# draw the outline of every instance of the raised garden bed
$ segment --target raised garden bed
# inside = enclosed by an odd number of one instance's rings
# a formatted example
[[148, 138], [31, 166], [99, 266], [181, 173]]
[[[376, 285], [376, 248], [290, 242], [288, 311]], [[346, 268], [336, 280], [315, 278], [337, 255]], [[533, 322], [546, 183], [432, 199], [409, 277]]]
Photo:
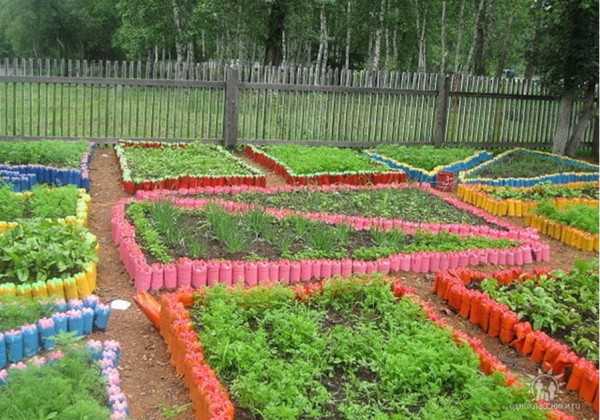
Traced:
[[398, 282], [389, 283], [379, 278], [371, 279], [356, 279], [298, 286], [292, 290], [280, 286], [245, 290], [207, 289], [198, 295], [187, 292], [163, 295], [159, 306], [147, 296], [138, 296], [138, 302], [158, 325], [172, 355], [171, 360], [189, 387], [196, 418], [280, 418], [284, 412], [287, 418], [367, 418], [387, 416], [460, 419], [476, 412], [484, 418], [563, 418], [563, 413], [542, 409], [502, 363], [484, 349], [478, 341], [446, 325], [433, 309]]
[[123, 185], [126, 192], [133, 193], [138, 190], [144, 190], [165, 189], [174, 190], [204, 186], [245, 185], [253, 185], [264, 186], [266, 182], [265, 176], [219, 146], [202, 144], [143, 142], [121, 142], [115, 146], [122, 173]]
[[280, 145], [259, 147], [246, 145], [244, 149], [245, 155], [259, 164], [264, 166], [285, 178], [287, 184], [302, 185], [314, 184], [319, 185], [346, 184], [353, 185], [398, 183], [406, 181], [406, 174], [400, 171], [391, 171], [383, 165], [375, 162], [365, 155], [355, 150], [321, 146]]
[[511, 345], [521, 354], [540, 364], [543, 369], [555, 375], [564, 375], [568, 389], [577, 391], [582, 399], [598, 410], [598, 371], [596, 366], [598, 361], [598, 274], [597, 267], [575, 268], [570, 274], [555, 272], [548, 274], [542, 272], [522, 273], [519, 268], [491, 274], [465, 270], [437, 274], [434, 285], [434, 292], [444, 300], [463, 317], [482, 328], [488, 335], [499, 338], [504, 344]]
[[95, 237], [84, 228], [76, 224], [67, 224], [44, 220], [35, 220], [22, 223], [0, 234], [0, 296], [22, 296], [32, 298], [41, 298], [51, 296], [66, 299], [86, 298], [95, 290], [96, 280], [97, 243]]
[[46, 357], [35, 356], [27, 364], [19, 363], [0, 371], [0, 411], [5, 419], [90, 419], [123, 420], [129, 417], [127, 399], [120, 386], [120, 377], [118, 369], [120, 358], [120, 344], [114, 341], [101, 342], [90, 340], [85, 347], [73, 344], [61, 350], [48, 353]]
[[71, 300], [67, 302], [59, 299], [35, 300], [19, 297], [0, 297], [0, 369], [5, 368], [8, 364], [20, 362], [37, 354], [42, 351], [49, 351], [55, 348], [57, 335], [63, 333], [71, 333], [77, 336], [88, 336], [95, 330], [106, 330], [110, 314], [110, 307], [101, 303], [96, 296], [92, 295], [82, 300]]
[[[220, 202], [227, 201], [234, 201], [240, 204], [246, 203], [247, 207], [259, 206], [269, 210], [286, 209], [314, 220], [351, 223], [357, 226], [379, 228], [389, 228], [393, 226], [408, 231], [422, 230], [432, 232], [446, 231], [479, 234], [494, 231], [509, 231], [517, 235], [510, 238], [523, 238], [538, 239], [535, 229], [523, 229], [458, 200], [453, 196], [432, 188], [427, 184], [400, 184], [402, 185], [350, 186], [311, 186], [297, 187], [287, 186], [263, 188], [249, 187], [230, 187], [200, 188], [183, 191], [179, 196], [179, 202], [194, 206], [195, 199]], [[141, 191], [136, 194], [136, 198], [153, 200], [169, 195], [169, 191]]]
[[44, 141], [28, 141], [0, 142], [0, 183], [7, 183], [14, 191], [24, 191], [39, 183], [43, 183], [61, 186], [69, 184], [84, 188], [89, 190], [90, 185], [89, 176], [89, 164], [95, 144], [84, 141], [70, 141], [46, 140]]
[[492, 159], [493, 153], [465, 148], [436, 148], [432, 146], [411, 146], [383, 145], [365, 152], [374, 160], [394, 170], [402, 170], [412, 179], [419, 182], [435, 183], [437, 175], [441, 172], [457, 173], [474, 167], [487, 160]]
[[184, 203], [175, 197], [168, 197], [172, 201], [142, 202], [123, 200], [113, 209], [113, 241], [119, 246], [121, 257], [138, 290], [184, 287], [201, 287], [220, 283], [250, 286], [267, 283], [296, 283], [342, 275], [397, 271], [434, 272], [440, 269], [485, 263], [519, 265], [533, 261], [543, 261], [549, 259], [549, 247], [533, 239], [518, 239], [518, 233], [490, 231], [476, 235], [462, 233], [407, 231], [391, 226], [368, 230], [363, 224], [345, 223], [326, 223], [292, 214], [285, 210], [248, 210], [246, 205], [231, 202], [223, 203], [222, 208], [203, 200], [194, 200]]
[[88, 209], [90, 197], [85, 191], [74, 186], [56, 187], [56, 188], [38, 185], [31, 190], [23, 193], [16, 193], [5, 187], [0, 187], [0, 233], [15, 226], [20, 221], [32, 219], [50, 219], [60, 222], [75, 223], [83, 226], [87, 223]]
[[460, 182], [472, 184], [481, 184], [497, 186], [524, 187], [530, 187], [542, 183], [562, 184], [576, 182], [590, 182], [599, 180], [599, 166], [566, 157], [544, 152], [519, 148], [507, 151], [469, 170], [459, 173]]
[[541, 184], [527, 188], [503, 187], [496, 187], [480, 185], [459, 184], [456, 194], [464, 201], [497, 216], [525, 217], [531, 214], [540, 202], [546, 200], [551, 200], [560, 205], [568, 203], [579, 204], [586, 204], [592, 206], [599, 204], [599, 187], [597, 182], [582, 182], [565, 184]]
[[567, 202], [555, 202], [545, 201], [535, 208], [531, 214], [527, 216], [527, 224], [535, 228], [539, 231], [575, 248], [586, 251], [593, 251], [597, 252], [599, 249], [599, 237], [598, 233], [599, 217], [599, 207], [597, 202], [591, 205]]

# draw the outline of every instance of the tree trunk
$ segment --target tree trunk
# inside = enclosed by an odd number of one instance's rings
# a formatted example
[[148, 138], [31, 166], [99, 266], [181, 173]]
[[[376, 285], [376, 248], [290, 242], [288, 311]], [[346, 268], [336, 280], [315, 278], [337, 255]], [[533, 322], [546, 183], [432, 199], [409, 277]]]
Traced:
[[283, 56], [282, 47], [282, 43], [286, 12], [284, 4], [285, 0], [274, 0], [272, 3], [268, 20], [268, 34], [265, 45], [265, 52], [264, 63], [267, 64], [277, 65], [281, 64]]
[[346, 70], [349, 69], [350, 58], [351, 36], [351, 0], [348, 0], [347, 3], [346, 27], [346, 34], [345, 57], [345, 63], [344, 67]]
[[485, 63], [485, 47], [487, 23], [487, 0], [482, 0], [483, 5], [478, 22], [477, 21], [476, 30], [475, 45], [473, 63], [473, 72], [477, 75], [485, 75], [486, 68]]
[[441, 38], [441, 56], [440, 73], [444, 74], [446, 71], [446, 58], [447, 54], [446, 47], [447, 20], [446, 15], [446, 10], [447, 2], [444, 0], [442, 3], [442, 15]]
[[373, 55], [372, 70], [379, 70], [380, 61], [381, 45], [381, 41], [383, 21], [384, 10], [385, 4], [385, 0], [381, 0], [380, 11], [379, 10], [378, 23], [377, 28], [375, 32], [374, 46]]
[[180, 65], [184, 59], [185, 49], [183, 27], [181, 19], [181, 12], [176, 0], [172, 0], [173, 15], [176, 33], [175, 39], [175, 43], [177, 64], [177, 76], [179, 76]]
[[566, 150], [566, 154], [570, 156], [575, 156], [590, 122], [595, 113], [594, 94], [594, 88], [592, 87], [587, 89], [583, 106], [579, 114], [577, 122], [567, 143]]
[[480, 0], [476, 16], [475, 23], [475, 29], [473, 37], [473, 41], [471, 46], [469, 52], [466, 64], [463, 69], [463, 70], [467, 72], [471, 69], [475, 52], [476, 46], [478, 42], [479, 29], [481, 26], [481, 21], [483, 12], [485, 8], [486, 0]]
[[569, 130], [574, 98], [572, 94], [569, 94], [562, 97], [560, 103], [558, 127], [553, 139], [553, 143], [552, 152], [561, 155], [565, 154], [568, 141]]
[[592, 154], [594, 162], [598, 163], [599, 159], [600, 144], [599, 123], [599, 118], [597, 112], [593, 119], [593, 124], [594, 124], [593, 128], [592, 149]]
[[463, 35], [464, 29], [464, 20], [465, 0], [462, 0], [461, 3], [458, 21], [458, 30], [456, 46], [455, 50], [454, 65], [454, 69], [453, 67], [454, 72], [458, 72], [459, 68], [461, 52]]
[[514, 13], [512, 8], [507, 25], [507, 29], [503, 33], [500, 44], [501, 48], [496, 71], [496, 78], [500, 78], [502, 75], [506, 66], [508, 58], [508, 53], [512, 48], [512, 44], [511, 40], [513, 37], [512, 31], [512, 27], [514, 19]]
[[419, 1], [415, 0], [416, 16], [416, 23], [418, 47], [418, 53], [417, 72], [426, 72], [426, 31], [426, 11], [421, 17], [420, 5]]

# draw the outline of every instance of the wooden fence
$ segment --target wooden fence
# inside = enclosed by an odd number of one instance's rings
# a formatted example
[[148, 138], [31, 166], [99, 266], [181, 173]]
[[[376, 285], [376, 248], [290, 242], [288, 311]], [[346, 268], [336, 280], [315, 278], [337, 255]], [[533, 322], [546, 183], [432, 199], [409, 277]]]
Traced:
[[[482, 78], [455, 78], [435, 74], [399, 75], [391, 87], [317, 86], [306, 83], [263, 83], [240, 78], [240, 70], [231, 66], [222, 81], [60, 77], [56, 76], [0, 76], [0, 138], [85, 138], [109, 142], [118, 139], [157, 139], [179, 141], [223, 142], [228, 145], [240, 143], [287, 143], [324, 144], [355, 147], [369, 147], [380, 143], [468, 145], [482, 147], [503, 148], [519, 146], [540, 148], [550, 146], [557, 124], [559, 97], [536, 93], [534, 87], [502, 80], [489, 81]], [[584, 148], [592, 146], [593, 128], [591, 124], [585, 133]], [[572, 117], [573, 127], [581, 104], [577, 102]]]

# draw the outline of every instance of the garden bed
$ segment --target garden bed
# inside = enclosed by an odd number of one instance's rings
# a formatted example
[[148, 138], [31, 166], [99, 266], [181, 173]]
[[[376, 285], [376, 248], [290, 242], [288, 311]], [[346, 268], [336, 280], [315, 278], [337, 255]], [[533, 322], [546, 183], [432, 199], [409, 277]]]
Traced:
[[459, 184], [457, 191], [457, 196], [464, 201], [497, 216], [525, 217], [531, 214], [540, 202], [546, 200], [551, 200], [562, 206], [567, 203], [580, 204], [585, 204], [598, 207], [599, 187], [597, 182], [581, 182], [557, 185], [553, 184], [541, 184], [527, 188], [503, 187], [496, 187], [480, 185]]
[[[393, 226], [411, 232], [418, 230], [433, 232], [445, 231], [478, 234], [494, 231], [511, 231], [510, 238], [537, 239], [538, 236], [534, 229], [523, 229], [458, 200], [453, 196], [432, 188], [427, 184], [404, 184], [400, 185], [379, 185], [366, 187], [356, 186], [310, 186], [298, 187], [286, 186], [265, 188], [245, 187], [223, 187], [190, 189], [179, 194], [178, 201], [187, 206], [209, 200], [218, 202], [229, 201], [246, 204], [247, 208], [259, 206], [271, 211], [286, 209], [304, 217], [327, 222], [344, 222], [367, 228], [389, 228]], [[141, 191], [136, 194], [136, 198], [153, 200], [169, 195], [168, 191]]]
[[83, 189], [79, 189], [73, 186], [56, 187], [56, 188], [38, 185], [31, 190], [23, 193], [16, 193], [5, 187], [0, 187], [0, 233], [15, 226], [18, 222], [31, 219], [48, 219], [60, 222], [75, 223], [84, 226], [87, 222], [90, 197]]
[[[392, 283], [376, 278], [299, 286], [292, 290], [280, 287], [239, 290], [211, 289], [195, 295], [188, 292], [162, 295], [157, 323], [172, 355], [172, 362], [189, 387], [197, 418], [280, 418], [284, 411], [289, 418], [317, 417], [366, 418], [394, 415], [405, 417], [420, 415], [426, 418], [464, 418], [474, 411], [490, 418], [511, 417], [518, 413], [523, 418], [563, 418], [559, 411], [550, 412], [536, 405], [532, 398], [502, 363], [484, 349], [479, 342], [443, 323], [434, 310], [398, 282]], [[148, 298], [140, 299], [143, 307], [154, 306]]]
[[201, 144], [145, 142], [121, 142], [115, 146], [122, 173], [123, 186], [126, 192], [133, 193], [138, 190], [168, 189], [173, 190], [192, 188], [205, 186], [242, 185], [253, 185], [264, 186], [266, 182], [265, 176], [219, 146]]
[[64, 333], [71, 333], [77, 336], [88, 336], [95, 330], [106, 330], [110, 314], [110, 307], [101, 303], [96, 296], [92, 295], [82, 300], [70, 300], [66, 302], [60, 299], [33, 300], [20, 297], [0, 297], [0, 369], [5, 368], [8, 364], [20, 362], [37, 354], [42, 351], [49, 351], [54, 349], [56, 345], [56, 335]]
[[63, 419], [90, 419], [123, 420], [129, 417], [127, 399], [120, 386], [120, 377], [118, 369], [120, 358], [120, 344], [114, 341], [102, 342], [91, 340], [84, 347], [74, 344], [68, 345], [64, 349], [48, 353], [46, 357], [36, 356], [26, 364], [18, 363], [0, 371], [0, 411], [5, 418], [14, 419], [52, 418]]
[[566, 202], [555, 202], [545, 201], [535, 208], [531, 214], [527, 216], [527, 224], [535, 228], [539, 231], [574, 248], [586, 251], [593, 251], [597, 252], [599, 249], [599, 237], [598, 233], [599, 217], [599, 207], [597, 202], [591, 205], [585, 204]]
[[423, 182], [435, 184], [437, 175], [441, 172], [450, 172], [454, 174], [472, 168], [489, 159], [493, 156], [490, 152], [464, 148], [436, 148], [432, 146], [409, 146], [383, 145], [365, 152], [374, 160], [385, 165], [391, 169], [404, 171], [410, 178], [418, 182]]
[[476, 235], [462, 233], [407, 231], [392, 227], [372, 229], [350, 223], [326, 223], [291, 214], [285, 210], [270, 211], [259, 209], [248, 210], [245, 205], [231, 202], [218, 206], [199, 200], [182, 204], [177, 197], [170, 197], [171, 201], [141, 202], [122, 200], [114, 209], [112, 221], [114, 243], [119, 246], [121, 257], [138, 290], [184, 287], [202, 287], [220, 283], [250, 286], [266, 283], [296, 283], [342, 275], [397, 271], [432, 272], [442, 269], [483, 263], [520, 265], [534, 261], [544, 261], [549, 259], [549, 247], [532, 239], [515, 239], [516, 233], [490, 231]]
[[469, 270], [460, 270], [437, 274], [434, 285], [434, 292], [444, 300], [463, 317], [482, 328], [489, 336], [498, 337], [502, 343], [512, 346], [521, 354], [540, 364], [543, 369], [555, 375], [564, 375], [568, 389], [577, 391], [580, 397], [598, 410], [598, 346], [598, 276], [596, 267], [578, 267], [568, 274], [561, 272], [546, 274], [542, 272], [522, 273], [518, 268], [489, 275]]
[[60, 186], [70, 184], [89, 190], [90, 185], [89, 176], [89, 164], [95, 145], [86, 141], [70, 141], [46, 140], [44, 141], [30, 141], [0, 142], [0, 183], [7, 183], [14, 191], [24, 191], [30, 189], [34, 184], [42, 183]]
[[67, 224], [44, 220], [35, 220], [22, 223], [0, 234], [0, 296], [22, 296], [32, 298], [52, 296], [65, 299], [85, 298], [95, 290], [96, 282], [97, 241], [95, 237], [84, 228], [76, 224]]
[[459, 173], [460, 182], [474, 184], [482, 184], [495, 186], [530, 187], [542, 183], [562, 184], [576, 182], [590, 182], [599, 180], [599, 166], [567, 157], [540, 151], [518, 148], [507, 151], [469, 170]]
[[354, 185], [402, 183], [406, 181], [406, 173], [399, 171], [391, 171], [384, 166], [373, 161], [367, 156], [355, 150], [320, 146], [279, 145], [258, 147], [246, 145], [244, 149], [244, 154], [257, 163], [273, 171], [284, 178], [288, 184], [301, 185], [308, 185], [312, 184], [321, 185], [345, 184]]

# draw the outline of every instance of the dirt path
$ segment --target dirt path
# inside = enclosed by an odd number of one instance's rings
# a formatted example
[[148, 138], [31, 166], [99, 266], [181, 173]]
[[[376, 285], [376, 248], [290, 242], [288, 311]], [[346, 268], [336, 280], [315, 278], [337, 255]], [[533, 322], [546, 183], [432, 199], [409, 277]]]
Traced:
[[[132, 417], [136, 419], [149, 420], [168, 418], [161, 414], [177, 408], [189, 403], [188, 393], [169, 362], [169, 357], [163, 340], [132, 301], [134, 290], [120, 260], [117, 250], [112, 243], [110, 219], [112, 207], [118, 200], [126, 195], [121, 188], [119, 170], [115, 154], [111, 148], [101, 148], [96, 151], [91, 164], [91, 206], [89, 218], [89, 228], [97, 236], [100, 246], [97, 293], [103, 302], [115, 299], [125, 299], [133, 303], [127, 311], [113, 311], [107, 333], [99, 335], [97, 338], [118, 340], [122, 344], [123, 358], [120, 368], [124, 391], [128, 398]], [[178, 418], [192, 418], [190, 409]]]
[[[161, 419], [165, 418], [192, 419], [187, 390], [171, 366], [163, 340], [133, 303], [131, 308], [126, 311], [113, 311], [108, 332], [100, 337], [116, 339], [121, 342], [124, 351], [121, 372], [124, 390], [129, 399], [132, 416], [136, 419]], [[112, 243], [110, 221], [112, 207], [119, 198], [127, 196], [120, 187], [120, 175], [115, 155], [112, 149], [99, 149], [95, 154], [91, 167], [92, 186], [91, 193], [92, 199], [89, 226], [100, 242], [99, 287], [97, 292], [104, 302], [119, 298], [132, 301], [134, 290], [120, 260], [117, 250]], [[412, 286], [421, 297], [431, 302], [451, 325], [481, 340], [484, 346], [501, 360], [515, 373], [526, 378], [534, 377], [538, 372], [537, 365], [508, 347], [501, 344], [497, 339], [489, 337], [480, 330], [450, 311], [431, 291], [432, 276], [410, 274], [399, 276], [406, 284]], [[568, 270], [577, 259], [589, 258], [594, 254], [577, 251], [556, 241], [544, 238], [551, 246], [551, 263], [546, 266]], [[564, 411], [581, 419], [597, 418], [590, 408], [582, 403], [574, 393], [561, 391], [556, 400]], [[267, 170], [267, 186], [274, 186], [286, 184], [281, 177]], [[243, 156], [239, 155], [246, 163], [256, 167], [255, 163]], [[499, 267], [479, 267], [485, 271], [492, 271]], [[521, 220], [513, 218], [512, 223], [522, 224]]]

